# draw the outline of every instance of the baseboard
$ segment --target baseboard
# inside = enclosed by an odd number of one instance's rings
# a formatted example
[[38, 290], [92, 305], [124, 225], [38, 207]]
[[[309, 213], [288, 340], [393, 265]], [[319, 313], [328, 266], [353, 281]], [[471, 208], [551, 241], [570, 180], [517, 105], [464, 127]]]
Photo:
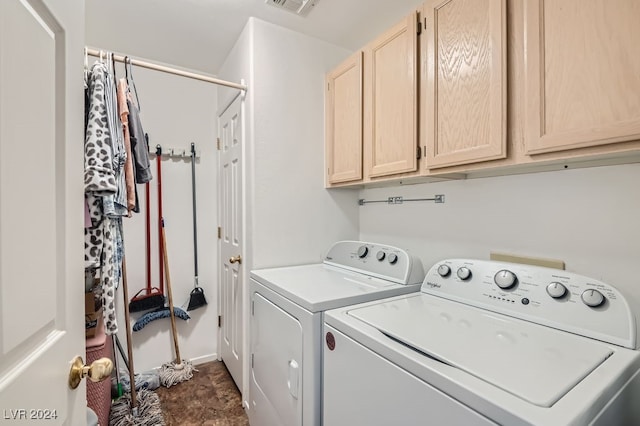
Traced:
[[197, 365], [202, 364], [209, 362], [216, 361], [218, 360], [218, 354], [214, 353], [190, 359], [193, 365]]

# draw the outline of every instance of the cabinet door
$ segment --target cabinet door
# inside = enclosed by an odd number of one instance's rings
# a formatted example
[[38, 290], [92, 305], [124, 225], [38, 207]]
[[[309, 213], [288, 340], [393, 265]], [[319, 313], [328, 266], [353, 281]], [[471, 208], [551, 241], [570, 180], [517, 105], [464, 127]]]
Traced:
[[417, 169], [416, 151], [418, 146], [417, 132], [417, 15], [415, 12], [408, 17], [381, 35], [365, 48], [365, 124], [366, 128], [365, 141], [367, 156], [368, 176], [375, 177], [413, 171]]
[[506, 158], [506, 0], [432, 0], [424, 4], [425, 30], [422, 52], [423, 58], [423, 117], [421, 131], [427, 153], [427, 168], [434, 168]]
[[333, 71], [327, 75], [326, 129], [326, 144], [327, 184], [353, 181], [362, 179], [362, 53], [360, 50], [341, 64]]
[[544, 153], [632, 140], [640, 139], [640, 3], [636, 0], [526, 0], [525, 5], [526, 112], [525, 143], [528, 154]]

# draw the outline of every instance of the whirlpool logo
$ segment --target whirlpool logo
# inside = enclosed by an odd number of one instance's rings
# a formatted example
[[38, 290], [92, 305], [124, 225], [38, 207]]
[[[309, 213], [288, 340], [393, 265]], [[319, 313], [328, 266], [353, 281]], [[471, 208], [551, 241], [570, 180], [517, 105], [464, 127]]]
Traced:
[[437, 283], [435, 283], [427, 281], [426, 284], [428, 287], [433, 288], [441, 288], [441, 284]]

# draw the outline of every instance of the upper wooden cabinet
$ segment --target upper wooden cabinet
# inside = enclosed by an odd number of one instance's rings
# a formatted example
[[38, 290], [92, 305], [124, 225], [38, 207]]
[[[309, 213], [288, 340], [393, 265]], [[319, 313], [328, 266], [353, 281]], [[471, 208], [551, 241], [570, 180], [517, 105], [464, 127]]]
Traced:
[[364, 68], [365, 83], [364, 102], [364, 136], [366, 177], [378, 177], [413, 171], [417, 170], [418, 82], [417, 76], [418, 56], [417, 12], [413, 12], [405, 19], [382, 34], [364, 48], [365, 57]]
[[526, 0], [525, 5], [525, 57], [526, 91], [525, 143], [527, 154], [538, 154], [640, 139], [640, 3], [636, 0], [548, 0]]
[[421, 126], [422, 141], [426, 151], [426, 167], [430, 169], [497, 159], [506, 157], [507, 135], [506, 108], [507, 94], [506, 75], [506, 0], [432, 0], [424, 3], [423, 12], [425, 27], [421, 52], [421, 68], [422, 82], [421, 95], [423, 115]]
[[347, 59], [334, 70], [327, 75], [327, 89], [325, 119], [326, 131], [325, 140], [325, 146], [327, 170], [327, 185], [362, 180], [362, 174], [362, 52], [360, 51]]

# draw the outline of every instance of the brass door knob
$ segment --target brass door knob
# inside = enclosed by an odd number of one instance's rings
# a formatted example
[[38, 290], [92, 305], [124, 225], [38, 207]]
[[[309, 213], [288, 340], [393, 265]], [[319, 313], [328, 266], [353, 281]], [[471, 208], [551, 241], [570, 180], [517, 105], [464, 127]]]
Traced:
[[69, 373], [69, 387], [72, 389], [76, 389], [81, 381], [85, 377], [89, 377], [90, 380], [94, 382], [98, 382], [109, 378], [113, 369], [113, 362], [108, 358], [101, 358], [92, 362], [90, 366], [85, 366], [82, 357], [78, 356], [74, 360]]
[[242, 264], [242, 260], [241, 255], [237, 255], [230, 258], [229, 261], [232, 265], [233, 264], [237, 262], [237, 263]]

